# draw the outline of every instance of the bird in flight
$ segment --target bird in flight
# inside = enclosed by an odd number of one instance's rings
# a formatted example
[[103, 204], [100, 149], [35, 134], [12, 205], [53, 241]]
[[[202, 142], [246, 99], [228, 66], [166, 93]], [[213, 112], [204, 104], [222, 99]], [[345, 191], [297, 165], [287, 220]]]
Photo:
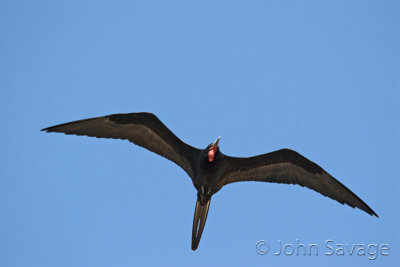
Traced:
[[42, 129], [42, 131], [53, 132], [102, 138], [124, 139], [145, 148], [170, 160], [180, 166], [190, 177], [197, 192], [197, 199], [194, 216], [192, 232], [192, 250], [196, 250], [199, 244], [205, 224], [209, 208], [211, 197], [226, 184], [243, 181], [257, 181], [299, 185], [307, 187], [342, 204], [346, 204], [352, 207], [356, 207], [371, 215], [378, 216], [367, 204], [345, 186], [325, 171], [321, 167], [291, 149], [283, 149], [252, 157], [233, 157], [225, 155], [220, 151], [219, 145], [220, 137], [204, 149], [199, 149], [187, 144], [182, 141], [173, 133], [152, 113], [141, 112], [139, 113], [116, 114], [70, 122]]

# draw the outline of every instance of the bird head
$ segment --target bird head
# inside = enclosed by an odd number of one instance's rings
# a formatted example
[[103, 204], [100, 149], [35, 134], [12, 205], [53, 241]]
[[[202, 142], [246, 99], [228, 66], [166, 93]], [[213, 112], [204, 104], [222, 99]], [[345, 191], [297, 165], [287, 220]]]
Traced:
[[208, 158], [209, 162], [213, 162], [216, 154], [219, 149], [218, 146], [219, 141], [221, 137], [219, 136], [215, 142], [209, 145], [208, 150]]

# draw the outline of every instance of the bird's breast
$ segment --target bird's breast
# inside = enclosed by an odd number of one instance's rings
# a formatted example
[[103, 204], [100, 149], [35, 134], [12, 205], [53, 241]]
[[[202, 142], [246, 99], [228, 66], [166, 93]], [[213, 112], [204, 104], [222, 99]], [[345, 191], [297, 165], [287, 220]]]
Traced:
[[220, 179], [221, 176], [223, 172], [223, 170], [221, 162], [217, 160], [216, 160], [212, 162], [204, 161], [199, 164], [197, 169], [196, 171], [196, 175], [195, 182], [196, 180], [196, 185], [200, 186], [201, 185], [206, 186], [210, 188], [214, 188]]

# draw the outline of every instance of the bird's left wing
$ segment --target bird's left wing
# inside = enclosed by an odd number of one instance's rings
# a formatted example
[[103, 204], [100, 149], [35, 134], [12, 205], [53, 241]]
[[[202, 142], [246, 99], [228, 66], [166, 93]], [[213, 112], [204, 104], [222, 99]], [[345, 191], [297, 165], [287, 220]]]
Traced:
[[172, 161], [185, 170], [193, 180], [194, 163], [200, 150], [183, 142], [170, 131], [154, 114], [142, 112], [140, 113], [116, 114], [88, 119], [71, 122], [42, 129], [42, 131], [51, 132], [58, 132], [67, 134], [80, 135], [101, 138], [126, 139], [136, 144], [162, 156]]
[[285, 149], [249, 158], [244, 158], [226, 157], [226, 170], [219, 183], [218, 187], [220, 188], [226, 184], [241, 181], [258, 181], [289, 184], [296, 184], [307, 187], [335, 200], [342, 204], [346, 204], [352, 207], [356, 207], [372, 215], [378, 216], [371, 208], [356, 195], [345, 186], [325, 171], [319, 166], [293, 150]]

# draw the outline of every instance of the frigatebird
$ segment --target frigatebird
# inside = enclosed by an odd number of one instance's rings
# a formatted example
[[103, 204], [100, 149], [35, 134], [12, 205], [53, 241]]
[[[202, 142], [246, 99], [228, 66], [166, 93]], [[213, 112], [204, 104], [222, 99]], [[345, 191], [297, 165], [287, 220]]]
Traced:
[[219, 149], [219, 138], [204, 149], [199, 149], [187, 144], [182, 141], [173, 133], [152, 113], [141, 112], [135, 113], [115, 114], [70, 122], [42, 129], [42, 131], [79, 135], [101, 138], [124, 139], [145, 148], [170, 160], [177, 164], [191, 177], [193, 184], [197, 191], [197, 199], [194, 216], [192, 232], [192, 250], [196, 250], [199, 244], [205, 224], [212, 195], [219, 191], [223, 186], [233, 182], [246, 181], [257, 181], [299, 185], [307, 187], [342, 204], [346, 204], [354, 208], [356, 207], [371, 215], [378, 216], [367, 204], [345, 186], [316, 164], [293, 150], [283, 149], [252, 157], [233, 157], [225, 155]]

